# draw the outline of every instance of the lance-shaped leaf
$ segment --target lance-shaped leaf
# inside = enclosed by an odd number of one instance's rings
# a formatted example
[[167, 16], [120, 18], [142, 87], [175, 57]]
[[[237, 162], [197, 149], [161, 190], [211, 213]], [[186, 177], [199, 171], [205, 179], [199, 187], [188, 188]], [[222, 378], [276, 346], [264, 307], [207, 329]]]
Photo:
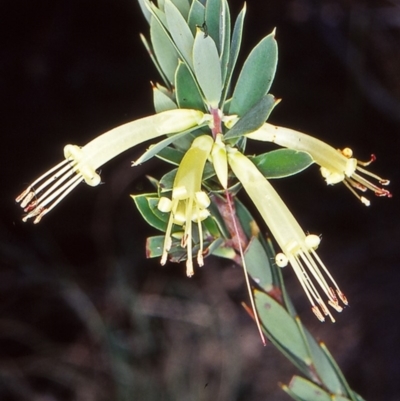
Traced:
[[264, 293], [256, 290], [254, 293], [256, 307], [260, 318], [261, 324], [265, 329], [268, 337], [293, 361], [293, 357], [301, 361], [305, 361], [309, 359], [309, 353], [301, 333], [294, 319], [289, 314], [282, 305], [279, 304], [275, 299]]
[[182, 15], [185, 20], [188, 18], [189, 11], [190, 9], [190, 5], [188, 0], [172, 0], [172, 2], [176, 7]]
[[242, 116], [260, 100], [270, 89], [275, 74], [277, 63], [277, 46], [275, 38], [275, 29], [271, 34], [265, 37], [252, 51], [246, 60], [242, 69], [235, 87], [230, 106], [229, 114], [235, 114]]
[[225, 139], [237, 138], [254, 131], [261, 127], [265, 122], [274, 107], [278, 102], [274, 96], [267, 94], [257, 101], [257, 103], [250, 108], [239, 120], [224, 136]]
[[182, 62], [180, 62], [176, 71], [175, 80], [175, 89], [177, 102], [180, 108], [191, 108], [205, 111], [204, 102], [197, 83], [194, 79], [192, 74], [186, 64]]
[[231, 29], [231, 23], [229, 6], [227, 0], [222, 0], [221, 3], [220, 28], [220, 49], [219, 51], [221, 63], [221, 71], [222, 81], [224, 82], [226, 77], [228, 68], [230, 55]]
[[148, 5], [147, 7], [148, 1], [144, 0], [138, 0], [140, 7], [147, 21], [150, 23], [151, 12], [149, 10]]
[[225, 82], [223, 86], [223, 93], [222, 100], [225, 101], [227, 94], [229, 90], [232, 76], [237, 60], [241, 45], [243, 28], [244, 19], [246, 12], [246, 3], [237, 18], [235, 23], [230, 47], [228, 64], [225, 75]]
[[160, 212], [157, 207], [159, 200], [158, 194], [150, 193], [152, 194], [130, 195], [134, 201], [137, 208], [143, 217], [146, 222], [153, 227], [161, 231], [165, 232], [169, 215], [166, 213]]
[[289, 394], [293, 399], [301, 401], [332, 401], [332, 399], [328, 393], [320, 387], [310, 381], [299, 376], [293, 376], [288, 386], [282, 386], [283, 390]]
[[154, 53], [156, 57], [158, 63], [163, 72], [168, 79], [168, 84], [174, 84], [175, 72], [178, 65], [178, 54], [175, 48], [167, 34], [164, 27], [160, 25], [160, 22], [154, 17], [152, 17], [150, 23], [150, 35]]
[[207, 0], [205, 10], [205, 21], [208, 35], [213, 39], [219, 51], [220, 49], [220, 18], [221, 4], [221, 0]]
[[159, 85], [155, 85], [157, 86], [153, 86], [153, 100], [154, 106], [156, 113], [164, 112], [165, 111], [170, 110], [177, 109], [177, 107], [176, 103], [172, 100], [170, 95], [163, 89], [167, 89]]
[[205, 97], [209, 105], [213, 108], [217, 108], [220, 98], [222, 89], [221, 70], [220, 60], [219, 57], [215, 42], [213, 40], [210, 36], [206, 36], [199, 28], [194, 41], [193, 54], [193, 65], [196, 78]]
[[278, 149], [273, 151], [272, 151], [250, 158], [264, 176], [269, 179], [274, 179], [287, 177], [299, 173], [309, 167], [313, 162], [313, 160], [309, 154], [305, 152], [300, 152], [287, 149]]
[[311, 362], [313, 366], [312, 371], [318, 376], [318, 380], [322, 382], [327, 389], [334, 394], [338, 394], [342, 395], [346, 393], [345, 389], [340, 380], [337, 369], [333, 366], [328, 357], [321, 347], [318, 343], [308, 331], [299, 323], [299, 328], [301, 329], [304, 339], [307, 343], [309, 348], [311, 358]]
[[161, 150], [175, 141], [179, 139], [181, 139], [190, 133], [196, 128], [202, 127], [206, 125], [207, 124], [202, 124], [197, 127], [193, 128], [187, 130], [174, 135], [172, 135], [154, 145], [150, 146], [148, 150], [140, 156], [137, 160], [133, 162], [133, 165], [138, 165], [148, 160], [160, 152]]
[[185, 62], [192, 68], [193, 67], [192, 58], [192, 50], [194, 42], [194, 38], [187, 23], [180, 12], [170, 0], [165, 0], [165, 14], [168, 27], [170, 33], [176, 45], [183, 57]]
[[193, 35], [193, 37], [196, 33], [196, 31], [197, 27], [202, 26], [205, 21], [205, 7], [197, 0], [193, 0], [190, 9], [188, 19], [188, 24], [190, 28]]
[[246, 249], [244, 254], [247, 271], [253, 279], [260, 287], [266, 291], [270, 291], [273, 287], [273, 277], [271, 269], [272, 267], [269, 260], [268, 256], [265, 251], [261, 243], [257, 237], [252, 237], [251, 241]]

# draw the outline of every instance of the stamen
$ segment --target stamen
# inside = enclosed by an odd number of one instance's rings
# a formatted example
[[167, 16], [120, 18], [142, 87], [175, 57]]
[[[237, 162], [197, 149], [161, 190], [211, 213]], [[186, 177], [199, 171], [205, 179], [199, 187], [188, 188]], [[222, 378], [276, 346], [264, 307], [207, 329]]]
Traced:
[[325, 319], [318, 307], [314, 305], [311, 309], [312, 309], [312, 311], [321, 322], [324, 322], [325, 320]]
[[343, 181], [343, 182], [345, 185], [355, 197], [361, 201], [364, 205], [369, 206], [370, 206], [370, 201], [366, 198], [362, 196], [361, 196], [354, 190], [352, 186], [348, 181], [348, 180], [349, 179]]
[[[357, 170], [361, 172], [366, 175], [375, 179], [383, 185], [388, 185], [390, 184], [390, 180], [384, 179], [377, 175], [361, 167], [357, 166]], [[358, 163], [359, 165], [359, 162]]]
[[328, 300], [329, 305], [334, 308], [337, 312], [341, 313], [343, 309], [338, 303], [331, 301], [333, 300]]
[[358, 164], [365, 167], [370, 165], [372, 162], [376, 161], [377, 158], [376, 158], [375, 154], [371, 154], [370, 159], [370, 160], [365, 162], [358, 160]]
[[[22, 192], [16, 199], [16, 202], [19, 202], [24, 199], [27, 194], [28, 194], [37, 183], [41, 181], [49, 175], [60, 168], [65, 164], [70, 162], [71, 161], [66, 159], [61, 162], [49, 170], [29, 185], [27, 189]], [[33, 194], [31, 198], [30, 199], [35, 195]], [[27, 205], [23, 206], [22, 205], [20, 206], [24, 207]]]
[[348, 301], [346, 296], [338, 289], [336, 289], [336, 291], [338, 295], [342, 302], [346, 305], [348, 305]]
[[[30, 218], [38, 216], [34, 222], [35, 224], [39, 222], [43, 216], [51, 210], [63, 199], [78, 185], [83, 181], [83, 177], [76, 175], [62, 186], [53, 192], [54, 189], [58, 187], [60, 183], [53, 185], [48, 191], [32, 204], [28, 205], [25, 211], [31, 210], [22, 220], [25, 222]], [[53, 201], [49, 208], [43, 208], [47, 205]]]

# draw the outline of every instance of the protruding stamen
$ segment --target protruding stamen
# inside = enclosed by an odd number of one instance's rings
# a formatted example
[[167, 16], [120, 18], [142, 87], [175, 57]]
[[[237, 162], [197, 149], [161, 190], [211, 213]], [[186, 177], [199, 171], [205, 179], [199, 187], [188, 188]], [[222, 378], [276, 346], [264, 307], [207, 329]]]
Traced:
[[361, 201], [364, 205], [369, 206], [370, 206], [370, 201], [366, 198], [362, 196], [361, 196], [354, 190], [352, 186], [348, 181], [349, 180], [344, 180], [343, 182], [345, 185], [355, 197]]
[[344, 309], [336, 302], [331, 301], [333, 300], [328, 300], [329, 305], [335, 309], [336, 311], [340, 313]]
[[318, 307], [315, 305], [311, 307], [312, 311], [321, 322], [324, 322], [325, 320], [325, 319]]
[[339, 297], [343, 303], [343, 304], [348, 305], [348, 301], [346, 296], [338, 289], [336, 289], [336, 291]]

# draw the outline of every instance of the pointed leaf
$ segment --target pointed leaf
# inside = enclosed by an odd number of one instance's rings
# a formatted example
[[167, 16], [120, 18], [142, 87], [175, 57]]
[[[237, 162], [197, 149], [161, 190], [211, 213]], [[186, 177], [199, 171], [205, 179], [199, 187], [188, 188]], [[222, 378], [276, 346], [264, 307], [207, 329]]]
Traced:
[[150, 24], [150, 31], [151, 41], [153, 46], [153, 50], [156, 57], [158, 63], [163, 72], [168, 79], [168, 84], [173, 84], [174, 82], [175, 71], [178, 65], [178, 54], [165, 31], [165, 27], [161, 26], [159, 21], [152, 17]]
[[188, 0], [172, 0], [173, 3], [182, 15], [185, 20], [187, 20], [189, 13], [190, 5]]
[[235, 87], [230, 108], [230, 114], [235, 114], [242, 116], [258, 102], [261, 98], [267, 94], [271, 86], [275, 74], [277, 63], [277, 46], [275, 38], [275, 30], [272, 33], [263, 39], [259, 43], [252, 51], [245, 62]]
[[155, 66], [158, 72], [162, 78], [165, 84], [169, 87], [171, 87], [171, 83], [170, 81], [164, 72], [157, 59], [152, 46], [147, 40], [144, 35], [140, 34], [140, 38], [146, 49], [150, 58]]
[[207, 28], [207, 32], [209, 36], [213, 39], [216, 45], [218, 50], [220, 50], [220, 6], [221, 0], [207, 0], [205, 10], [205, 20]]
[[317, 374], [325, 385], [327, 389], [334, 394], [344, 394], [345, 391], [338, 377], [336, 372], [329, 359], [320, 346], [309, 332], [304, 328], [303, 331], [305, 338], [308, 343], [311, 356], [311, 360], [315, 368]]
[[162, 236], [156, 236], [148, 237], [146, 240], [146, 257], [148, 258], [161, 257], [163, 252], [163, 248], [164, 244], [165, 236], [161, 235]]
[[253, 157], [249, 157], [266, 178], [270, 179], [287, 177], [299, 173], [309, 167], [313, 162], [313, 160], [309, 154], [305, 152], [300, 152], [289, 149], [278, 149]]
[[151, 226], [161, 231], [165, 232], [167, 226], [167, 222], [169, 214], [167, 213], [160, 212], [157, 207], [159, 199], [157, 194], [151, 194], [131, 195], [132, 199], [133, 199], [137, 208], [143, 217], [146, 222]]
[[182, 62], [180, 62], [176, 71], [175, 79], [176, 91], [176, 97], [179, 108], [189, 108], [206, 111], [205, 110], [203, 99], [198, 86], [194, 79], [192, 74], [186, 64]]
[[194, 42], [194, 38], [191, 32], [187, 23], [179, 11], [171, 1], [172, 0], [165, 0], [165, 12], [168, 29], [176, 45], [183, 57], [185, 62], [192, 68], [193, 67], [192, 56], [192, 51]]
[[277, 102], [274, 96], [268, 94], [264, 96], [243, 115], [239, 120], [224, 136], [225, 139], [229, 139], [236, 138], [240, 137], [248, 133], [255, 131], [263, 125]]
[[160, 159], [177, 166], [179, 165], [185, 153], [180, 150], [176, 149], [171, 146], [167, 146], [159, 152], [156, 156]]
[[[237, 60], [241, 45], [243, 28], [244, 19], [246, 12], [246, 3], [237, 18], [235, 23], [233, 32], [232, 36], [232, 40], [230, 48], [228, 64], [226, 74], [224, 86], [224, 90], [222, 100], [225, 101], [229, 90], [232, 76]], [[228, 112], [229, 108], [223, 111]], [[230, 101], [229, 106], [230, 108]]]
[[148, 4], [148, 1], [146, 0], [138, 0], [140, 7], [148, 23], [150, 23], [151, 12], [149, 10], [148, 6], [145, 4]]
[[[136, 165], [143, 163], [151, 158], [161, 151], [161, 150], [175, 141], [182, 138], [196, 129], [201, 126], [197, 126], [199, 127], [194, 127], [182, 132], [175, 134], [172, 135], [161, 141], [156, 144], [150, 146], [148, 150], [139, 157], [134, 163]], [[205, 125], [200, 125], [203, 126]]]
[[158, 113], [169, 110], [176, 109], [177, 107], [176, 103], [163, 91], [158, 87], [154, 86], [153, 89], [153, 101], [156, 113]]
[[306, 401], [332, 401], [330, 395], [324, 390], [312, 382], [299, 376], [293, 376], [290, 383], [287, 388], [290, 390], [289, 394], [293, 394], [298, 397], [298, 399]]
[[274, 339], [274, 342], [284, 349], [289, 354], [303, 361], [309, 359], [308, 351], [298, 327], [295, 321], [282, 306], [274, 299], [265, 293], [255, 290], [254, 295], [257, 310], [262, 325], [270, 337]]
[[225, 82], [226, 77], [228, 68], [230, 55], [231, 29], [231, 23], [229, 6], [227, 0], [222, 0], [221, 5], [220, 33], [221, 43], [220, 48], [221, 72], [222, 81]]
[[196, 30], [198, 26], [202, 26], [205, 21], [205, 7], [197, 0], [193, 0], [189, 13], [188, 20], [188, 24], [193, 35], [193, 37], [196, 33]]
[[246, 248], [244, 256], [247, 270], [248, 273], [259, 286], [266, 291], [270, 291], [273, 286], [273, 278], [271, 270], [272, 267], [269, 260], [268, 256], [259, 240], [255, 237], [252, 237], [250, 242], [247, 248]]
[[201, 30], [198, 30], [195, 38], [193, 52], [193, 65], [196, 78], [208, 103], [214, 108], [217, 108], [220, 98], [222, 89], [221, 70], [219, 55], [214, 41], [210, 36], [206, 36]]

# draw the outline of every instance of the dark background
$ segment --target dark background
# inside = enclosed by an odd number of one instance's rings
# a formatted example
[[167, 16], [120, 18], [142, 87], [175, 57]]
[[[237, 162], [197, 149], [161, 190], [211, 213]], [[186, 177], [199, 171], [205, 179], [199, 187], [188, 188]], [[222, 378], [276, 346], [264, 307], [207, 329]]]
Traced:
[[[210, 258], [191, 280], [184, 276], [184, 266], [171, 264], [160, 268], [158, 261], [144, 259], [144, 237], [157, 234], [143, 223], [128, 194], [148, 191], [145, 173], [160, 177], [163, 164], [155, 160], [133, 170], [129, 166], [142, 150], [135, 148], [106, 165], [101, 175], [105, 184], [95, 189], [82, 185], [37, 226], [21, 223], [21, 211], [13, 199], [31, 180], [62, 159], [62, 147], [68, 143], [81, 145], [110, 128], [153, 112], [150, 82], [159, 78], [139, 40], [139, 32], [147, 33], [146, 23], [135, 0], [93, 1], [34, 1], [4, 0], [0, 3], [1, 194], [0, 261], [0, 400], [12, 400], [289, 400], [276, 383], [289, 381], [295, 370], [272, 346], [262, 348], [255, 326], [239, 305], [246, 296], [241, 270], [226, 262]], [[368, 194], [373, 204], [368, 208], [360, 204], [342, 185], [327, 188], [315, 166], [298, 176], [273, 183], [306, 231], [324, 234], [320, 253], [351, 303], [334, 324], [320, 324], [314, 317], [289, 268], [284, 274], [299, 314], [316, 337], [326, 342], [354, 388], [369, 401], [400, 401], [399, 243], [400, 237], [398, 214], [400, 91], [400, 4], [395, 1], [377, 1], [249, 0], [241, 58], [276, 25], [280, 64], [271, 93], [283, 99], [269, 120], [273, 122], [313, 134], [337, 147], [351, 146], [359, 160], [367, 160], [372, 152], [379, 158], [370, 169], [392, 181], [393, 199], [380, 199]], [[243, 3], [231, 0], [231, 14], [236, 17]]]

